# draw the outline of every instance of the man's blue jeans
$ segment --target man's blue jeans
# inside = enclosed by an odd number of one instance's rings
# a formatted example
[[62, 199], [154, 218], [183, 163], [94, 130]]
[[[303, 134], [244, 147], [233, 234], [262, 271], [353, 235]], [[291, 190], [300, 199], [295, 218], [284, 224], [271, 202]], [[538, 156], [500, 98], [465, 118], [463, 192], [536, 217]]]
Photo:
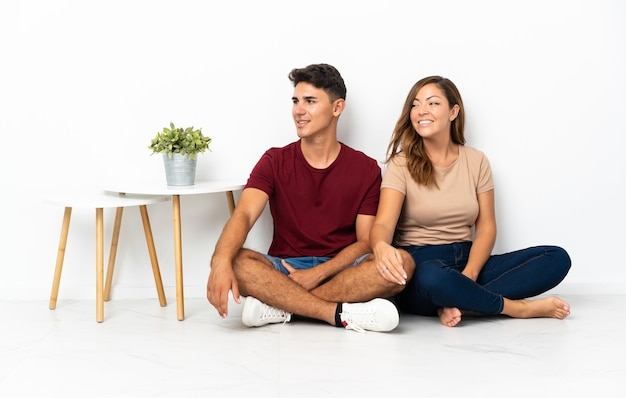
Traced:
[[[331, 257], [322, 257], [307, 256], [303, 257], [289, 257], [284, 259], [289, 265], [297, 270], [306, 269], [310, 269], [331, 259]], [[276, 257], [265, 254], [263, 255], [271, 262], [275, 269], [288, 276], [290, 273], [282, 264], [283, 258]], [[356, 259], [354, 263], [349, 266], [354, 266], [359, 264], [371, 254], [368, 253]]]
[[436, 315], [439, 308], [446, 307], [455, 307], [461, 310], [490, 315], [500, 314], [503, 308], [503, 297], [511, 299], [520, 299], [539, 295], [556, 286], [566, 277], [571, 265], [571, 259], [565, 250], [556, 246], [538, 246], [498, 255], [493, 255], [488, 259], [475, 282], [461, 274], [466, 265], [472, 243], [467, 242], [442, 245], [401, 247], [411, 254], [416, 264], [415, 274], [403, 292], [396, 296], [397, 304], [402, 311], [420, 315]]

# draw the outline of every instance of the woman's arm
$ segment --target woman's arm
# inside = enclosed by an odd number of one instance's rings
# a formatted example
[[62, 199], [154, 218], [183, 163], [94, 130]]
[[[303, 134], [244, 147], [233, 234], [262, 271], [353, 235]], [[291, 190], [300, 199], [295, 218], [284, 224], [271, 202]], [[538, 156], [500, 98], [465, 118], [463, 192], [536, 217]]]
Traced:
[[494, 189], [486, 192], [478, 194], [479, 212], [475, 225], [475, 237], [470, 252], [468, 262], [462, 273], [473, 280], [476, 281], [481, 270], [491, 254], [495, 243], [497, 230], [495, 215], [495, 210]]
[[382, 274], [387, 280], [402, 284], [406, 283], [407, 273], [404, 271], [402, 258], [396, 249], [391, 245], [396, 227], [405, 197], [403, 193], [394, 189], [388, 188], [382, 188], [376, 217], [370, 233], [370, 242], [378, 269], [381, 270]]

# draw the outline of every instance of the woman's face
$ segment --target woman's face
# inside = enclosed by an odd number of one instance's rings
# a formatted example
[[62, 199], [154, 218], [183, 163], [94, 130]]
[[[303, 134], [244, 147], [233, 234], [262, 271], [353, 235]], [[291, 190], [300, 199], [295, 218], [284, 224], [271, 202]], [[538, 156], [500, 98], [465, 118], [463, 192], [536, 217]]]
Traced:
[[448, 137], [450, 133], [451, 122], [456, 118], [459, 110], [459, 106], [455, 105], [451, 108], [443, 91], [434, 84], [427, 84], [419, 90], [414, 100], [410, 113], [410, 119], [414, 128], [421, 137], [425, 139], [440, 137]]

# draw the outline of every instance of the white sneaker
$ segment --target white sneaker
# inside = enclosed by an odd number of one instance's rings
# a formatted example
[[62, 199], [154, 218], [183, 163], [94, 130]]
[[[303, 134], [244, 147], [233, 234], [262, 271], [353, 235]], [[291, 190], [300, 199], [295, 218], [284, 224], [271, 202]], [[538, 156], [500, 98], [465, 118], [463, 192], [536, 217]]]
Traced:
[[249, 295], [245, 300], [242, 312], [242, 323], [249, 327], [255, 327], [273, 323], [285, 323], [291, 321], [291, 313], [270, 306]]
[[376, 298], [372, 300], [364, 303], [342, 303], [342, 312], [340, 316], [342, 323], [346, 329], [354, 330], [363, 333], [367, 330], [385, 332], [395, 329], [399, 323], [399, 314], [397, 309], [393, 303], [388, 300], [379, 298]]

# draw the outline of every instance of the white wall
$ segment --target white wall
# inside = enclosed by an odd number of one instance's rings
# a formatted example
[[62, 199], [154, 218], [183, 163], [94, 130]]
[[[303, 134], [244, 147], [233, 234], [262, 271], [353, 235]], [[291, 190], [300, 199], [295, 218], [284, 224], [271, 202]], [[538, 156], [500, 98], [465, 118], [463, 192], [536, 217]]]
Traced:
[[[499, 235], [495, 251], [505, 251], [536, 244], [560, 244], [570, 251], [574, 268], [557, 291], [626, 292], [626, 263], [617, 253], [624, 243], [625, 137], [626, 4], [617, 0], [445, 1], [385, 0], [356, 2], [329, 0], [310, 2], [241, 0], [237, 1], [67, 1], [31, 0], [0, 3], [0, 131], [8, 143], [1, 158], [3, 210], [1, 240], [0, 299], [48, 299], [62, 218], [62, 208], [42, 202], [46, 192], [79, 186], [96, 186], [122, 177], [163, 178], [161, 158], [150, 155], [147, 146], [155, 133], [170, 122], [199, 127], [213, 139], [212, 152], [200, 157], [199, 179], [245, 177], [266, 147], [284, 145], [296, 138], [290, 115], [292, 87], [286, 76], [292, 68], [319, 62], [333, 63], [342, 73], [348, 88], [347, 109], [340, 121], [340, 139], [382, 161], [390, 134], [408, 90], [417, 79], [434, 73], [448, 76], [459, 86], [467, 107], [467, 144], [482, 149], [490, 158], [495, 174]], [[185, 292], [188, 297], [203, 297], [212, 249], [227, 216], [224, 194], [182, 197]], [[94, 211], [74, 210], [59, 300], [94, 296]], [[156, 297], [137, 209], [126, 210], [116, 269], [114, 296]], [[174, 282], [171, 202], [149, 207], [166, 292], [172, 303]], [[265, 250], [272, 229], [266, 213], [247, 241], [254, 249]], [[107, 237], [112, 227], [113, 211], [105, 213]]]

